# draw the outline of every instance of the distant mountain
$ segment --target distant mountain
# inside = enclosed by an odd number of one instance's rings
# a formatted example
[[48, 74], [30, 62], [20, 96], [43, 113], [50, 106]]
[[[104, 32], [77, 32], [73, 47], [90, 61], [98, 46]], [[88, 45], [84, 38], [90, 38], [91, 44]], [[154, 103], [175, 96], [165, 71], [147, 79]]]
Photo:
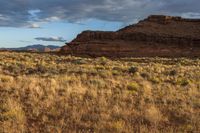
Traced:
[[58, 46], [52, 45], [44, 46], [46, 45], [37, 44], [35, 45], [29, 45], [24, 47], [14, 48], [0, 48], [0, 50], [4, 50], [19, 51], [25, 51], [40, 52], [44, 52], [59, 51], [60, 49], [60, 47]]

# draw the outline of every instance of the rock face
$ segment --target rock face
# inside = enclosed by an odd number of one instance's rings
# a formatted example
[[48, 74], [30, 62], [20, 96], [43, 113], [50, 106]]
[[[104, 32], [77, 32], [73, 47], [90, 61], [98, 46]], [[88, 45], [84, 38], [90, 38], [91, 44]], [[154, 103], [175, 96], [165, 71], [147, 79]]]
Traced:
[[67, 44], [61, 48], [61, 52], [66, 54], [83, 55], [97, 56], [120, 57], [151, 57], [155, 56], [170, 57], [180, 57], [184, 56], [189, 57], [193, 57], [197, 56], [200, 57], [200, 19], [185, 19], [180, 17], [176, 17], [156, 15], [153, 15], [141, 21], [137, 24], [128, 26], [115, 32], [95, 31], [85, 31], [80, 34], [71, 42]]

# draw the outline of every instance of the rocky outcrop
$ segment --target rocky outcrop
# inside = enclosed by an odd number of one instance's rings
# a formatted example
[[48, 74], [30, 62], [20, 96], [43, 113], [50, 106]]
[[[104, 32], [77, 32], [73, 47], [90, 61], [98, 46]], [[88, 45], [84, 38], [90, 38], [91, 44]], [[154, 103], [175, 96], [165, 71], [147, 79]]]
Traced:
[[127, 57], [154, 56], [177, 57], [187, 56], [191, 57], [196, 56], [200, 56], [200, 19], [186, 19], [179, 17], [163, 16], [153, 15], [141, 21], [137, 24], [128, 26], [115, 32], [95, 31], [85, 31], [80, 34], [71, 42], [67, 44], [61, 48], [61, 52], [66, 54], [83, 55], [99, 56], [120, 57]]

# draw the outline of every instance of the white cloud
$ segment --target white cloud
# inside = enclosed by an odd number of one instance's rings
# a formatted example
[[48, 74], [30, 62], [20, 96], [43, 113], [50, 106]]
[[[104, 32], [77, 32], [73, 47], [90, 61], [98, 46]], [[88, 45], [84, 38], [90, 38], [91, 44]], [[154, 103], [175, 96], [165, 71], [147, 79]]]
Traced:
[[32, 24], [27, 27], [30, 28], [41, 28], [40, 25], [39, 25], [35, 23]]

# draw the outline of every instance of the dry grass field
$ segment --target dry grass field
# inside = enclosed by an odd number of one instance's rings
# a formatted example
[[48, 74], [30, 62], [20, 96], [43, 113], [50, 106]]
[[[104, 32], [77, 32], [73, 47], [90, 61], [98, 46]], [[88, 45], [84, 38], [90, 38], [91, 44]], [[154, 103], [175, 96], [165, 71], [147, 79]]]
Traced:
[[200, 59], [196, 59], [178, 58], [174, 59], [164, 58], [125, 58], [112, 60], [104, 57], [96, 58], [84, 58], [69, 56], [59, 56], [51, 54], [23, 53], [7, 52], [0, 52], [0, 133], [95, 133], [158, 133], [200, 133]]

